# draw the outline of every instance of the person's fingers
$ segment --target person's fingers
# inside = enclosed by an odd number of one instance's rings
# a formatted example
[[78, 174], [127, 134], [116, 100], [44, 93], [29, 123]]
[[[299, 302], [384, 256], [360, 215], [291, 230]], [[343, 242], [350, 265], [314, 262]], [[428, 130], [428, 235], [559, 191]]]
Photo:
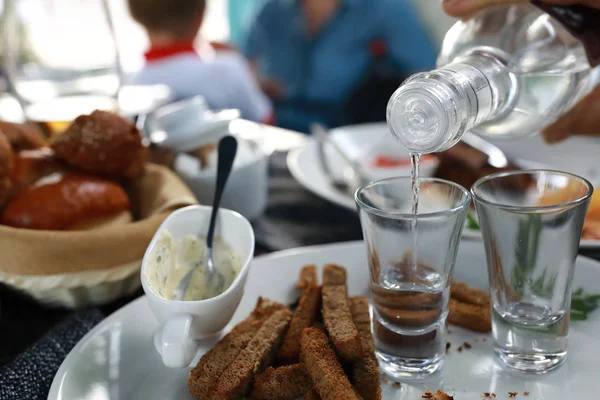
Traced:
[[442, 4], [444, 10], [448, 15], [461, 18], [469, 16], [480, 10], [493, 5], [504, 4], [511, 4], [529, 1], [527, 0], [443, 0]]
[[549, 4], [558, 5], [568, 5], [581, 4], [596, 8], [600, 8], [600, 0], [541, 0], [541, 2]]
[[[530, 0], [443, 0], [442, 3], [444, 10], [448, 15], [461, 18], [467, 17], [480, 10], [493, 5], [504, 4], [511, 4], [529, 1]], [[540, 0], [541, 2], [549, 4], [562, 5], [582, 4], [597, 8], [600, 8], [600, 0]]]
[[591, 135], [600, 136], [600, 85], [595, 87], [593, 91], [580, 100], [573, 108], [555, 122], [543, 130], [542, 136], [547, 143], [556, 143], [564, 140], [572, 135]]

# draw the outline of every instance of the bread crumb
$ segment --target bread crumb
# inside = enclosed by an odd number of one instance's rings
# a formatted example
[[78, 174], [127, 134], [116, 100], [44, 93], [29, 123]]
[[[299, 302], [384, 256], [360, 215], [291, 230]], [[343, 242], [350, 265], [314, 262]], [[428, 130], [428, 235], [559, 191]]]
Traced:
[[472, 348], [471, 344], [467, 342], [464, 342], [464, 346], [467, 350]]
[[394, 382], [393, 385], [394, 387], [399, 388], [401, 387], [401, 383], [399, 382]]
[[463, 349], [461, 345], [460, 347], [458, 347], [457, 351], [460, 352], [462, 352]]
[[522, 394], [524, 394], [524, 396], [529, 396], [530, 392], [526, 391]]
[[439, 400], [454, 400], [454, 397], [441, 390], [438, 389], [435, 393], [431, 392], [431, 390], [425, 386], [427, 390], [427, 392], [422, 395], [423, 400], [424, 399]]
[[389, 381], [384, 375], [383, 380], [383, 382], [387, 384]]
[[508, 395], [509, 393], [509, 398], [515, 398], [518, 394], [518, 392], [509, 392]]
[[450, 341], [449, 343], [448, 341], [446, 344], [446, 352], [448, 352], [449, 348], [450, 350], [451, 345]]
[[485, 343], [487, 340], [486, 338], [483, 338], [482, 341], [483, 342]]

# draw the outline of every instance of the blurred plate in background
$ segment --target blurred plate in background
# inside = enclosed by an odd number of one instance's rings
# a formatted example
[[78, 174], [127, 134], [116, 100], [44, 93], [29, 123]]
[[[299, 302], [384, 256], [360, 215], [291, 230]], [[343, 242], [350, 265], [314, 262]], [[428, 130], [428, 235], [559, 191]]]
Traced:
[[[149, 112], [172, 101], [173, 97], [171, 90], [165, 85], [126, 85], [121, 87], [119, 95], [119, 111], [121, 115], [127, 118], [132, 118], [139, 114]], [[0, 95], [0, 120], [11, 122], [25, 122], [25, 116], [19, 103], [15, 97], [8, 93], [4, 93]], [[106, 108], [102, 106], [98, 108]]]

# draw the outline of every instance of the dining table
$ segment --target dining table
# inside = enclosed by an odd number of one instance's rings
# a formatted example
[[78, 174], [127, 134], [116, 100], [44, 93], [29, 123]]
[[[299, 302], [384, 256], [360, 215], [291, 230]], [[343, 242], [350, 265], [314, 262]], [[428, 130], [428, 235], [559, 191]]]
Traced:
[[[55, 374], [66, 355], [85, 334], [104, 318], [124, 305], [143, 294], [141, 288], [129, 296], [104, 305], [75, 310], [60, 308], [50, 308], [35, 302], [29, 298], [4, 286], [0, 286], [0, 399], [45, 399]], [[256, 242], [255, 256], [299, 247], [363, 239], [358, 215], [355, 211], [337, 206], [311, 193], [294, 180], [287, 167], [286, 161], [287, 153], [311, 140], [310, 136], [270, 126], [239, 120], [231, 124], [230, 130], [235, 134], [260, 140], [270, 153], [268, 176], [268, 205], [263, 215], [251, 221], [255, 232]], [[600, 260], [600, 250], [583, 250], [580, 254]]]
[[[73, 346], [92, 328], [105, 317], [136, 298], [143, 295], [141, 288], [131, 295], [105, 305], [75, 310], [60, 308], [52, 308], [39, 304], [22, 294], [0, 285], [0, 399], [45, 399], [56, 371]], [[271, 126], [240, 120], [231, 124], [230, 131], [241, 136], [260, 140], [270, 154], [268, 173], [268, 205], [263, 215], [252, 221], [256, 239], [255, 256], [292, 248], [343, 241], [358, 240], [362, 238], [361, 227], [356, 213], [336, 206], [312, 194], [295, 181], [288, 171], [286, 163], [287, 152], [304, 144], [309, 139], [305, 135]]]

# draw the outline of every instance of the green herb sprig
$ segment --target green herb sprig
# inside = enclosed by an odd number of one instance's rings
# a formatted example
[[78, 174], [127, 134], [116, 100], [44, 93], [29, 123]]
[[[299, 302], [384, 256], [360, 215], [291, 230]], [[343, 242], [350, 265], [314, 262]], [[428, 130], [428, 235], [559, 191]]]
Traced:
[[571, 303], [570, 318], [575, 321], [580, 321], [587, 320], [589, 313], [593, 311], [600, 306], [600, 293], [590, 294], [584, 293], [583, 288], [579, 288], [572, 293]]
[[[512, 270], [510, 280], [512, 288], [521, 295], [524, 294], [526, 283], [532, 274], [536, 264], [539, 242], [542, 226], [541, 216], [536, 214], [530, 214], [526, 220], [520, 221], [515, 246], [515, 255], [516, 263]], [[538, 288], [551, 290], [553, 283], [548, 283], [544, 282], [546, 277], [544, 273], [541, 281], [535, 283]]]
[[477, 218], [474, 216], [469, 212], [468, 214], [467, 212], [467, 229], [476, 230], [480, 230], [480, 225]]

